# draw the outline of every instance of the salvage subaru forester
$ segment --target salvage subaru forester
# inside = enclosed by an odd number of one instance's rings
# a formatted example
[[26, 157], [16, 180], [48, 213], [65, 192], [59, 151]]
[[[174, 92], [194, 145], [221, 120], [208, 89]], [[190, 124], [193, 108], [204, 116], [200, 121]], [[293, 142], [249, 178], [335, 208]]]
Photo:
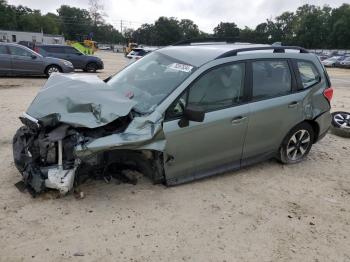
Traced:
[[13, 140], [14, 161], [23, 178], [26, 187], [36, 194], [48, 188], [58, 189], [63, 194], [68, 192], [85, 177], [117, 173], [126, 170], [137, 170], [155, 182], [173, 185], [233, 170], [274, 157], [286, 164], [299, 162], [307, 156], [313, 144], [326, 134], [331, 123], [330, 102], [333, 92], [327, 73], [316, 56], [299, 47], [231, 43], [192, 43], [184, 42], [155, 51], [103, 81], [96, 76], [72, 74], [53, 74], [20, 119], [24, 125], [16, 133]]

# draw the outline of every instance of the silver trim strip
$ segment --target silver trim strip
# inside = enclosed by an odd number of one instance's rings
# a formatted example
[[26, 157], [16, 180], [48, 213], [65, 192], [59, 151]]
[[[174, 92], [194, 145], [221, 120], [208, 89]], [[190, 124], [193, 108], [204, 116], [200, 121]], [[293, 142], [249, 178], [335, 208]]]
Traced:
[[23, 115], [24, 117], [35, 123], [39, 126], [38, 122], [40, 122], [38, 120], [24, 112]]

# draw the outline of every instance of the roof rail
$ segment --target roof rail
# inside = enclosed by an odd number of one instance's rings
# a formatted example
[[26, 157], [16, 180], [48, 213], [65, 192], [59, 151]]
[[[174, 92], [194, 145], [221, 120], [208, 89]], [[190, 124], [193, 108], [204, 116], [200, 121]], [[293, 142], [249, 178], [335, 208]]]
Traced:
[[189, 45], [195, 43], [204, 43], [217, 42], [221, 42], [232, 43], [239, 42], [239, 38], [223, 38], [212, 37], [208, 38], [198, 38], [188, 39], [182, 40], [171, 45], [175, 46], [184, 45]]
[[252, 47], [237, 49], [232, 50], [225, 53], [221, 55], [216, 58], [217, 59], [233, 56], [236, 56], [238, 53], [243, 52], [254, 51], [269, 50], [273, 50], [273, 53], [285, 53], [285, 50], [299, 50], [301, 54], [302, 53], [310, 53], [306, 49], [301, 47], [295, 46], [264, 46], [262, 47]]

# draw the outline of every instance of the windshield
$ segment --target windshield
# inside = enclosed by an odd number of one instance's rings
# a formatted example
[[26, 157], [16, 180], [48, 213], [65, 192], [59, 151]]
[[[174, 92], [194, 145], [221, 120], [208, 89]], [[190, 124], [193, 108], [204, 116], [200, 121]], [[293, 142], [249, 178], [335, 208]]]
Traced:
[[137, 102], [137, 104], [134, 108], [134, 110], [140, 113], [148, 113], [153, 112], [156, 106], [160, 103], [178, 86], [190, 75], [195, 71], [195, 67], [173, 58], [158, 52], [153, 52], [127, 67], [109, 80], [107, 84], [114, 88], [123, 95]]

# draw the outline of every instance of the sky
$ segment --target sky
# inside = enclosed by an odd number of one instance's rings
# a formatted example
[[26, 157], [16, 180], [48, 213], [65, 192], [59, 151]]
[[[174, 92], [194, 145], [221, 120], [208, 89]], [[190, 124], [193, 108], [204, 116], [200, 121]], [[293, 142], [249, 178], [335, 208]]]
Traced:
[[[106, 15], [105, 20], [113, 25], [120, 31], [121, 20], [123, 20], [123, 27], [133, 28], [135, 29], [143, 23], [152, 23], [161, 16], [174, 17], [180, 19], [187, 18], [192, 20], [198, 25], [200, 30], [208, 33], [212, 33], [213, 28], [221, 22], [235, 22], [241, 29], [245, 26], [255, 28], [256, 25], [263, 22], [268, 18], [273, 18], [285, 11], [295, 11], [297, 7], [306, 4], [323, 5], [327, 4], [333, 7], [337, 7], [344, 3], [350, 3], [350, 0], [125, 0], [121, 1], [105, 0], [100, 0], [104, 7], [104, 11]], [[9, 4], [29, 6], [29, 8], [41, 10], [43, 14], [50, 12], [56, 12], [56, 9], [63, 4], [88, 9], [88, 0], [8, 0]]]

